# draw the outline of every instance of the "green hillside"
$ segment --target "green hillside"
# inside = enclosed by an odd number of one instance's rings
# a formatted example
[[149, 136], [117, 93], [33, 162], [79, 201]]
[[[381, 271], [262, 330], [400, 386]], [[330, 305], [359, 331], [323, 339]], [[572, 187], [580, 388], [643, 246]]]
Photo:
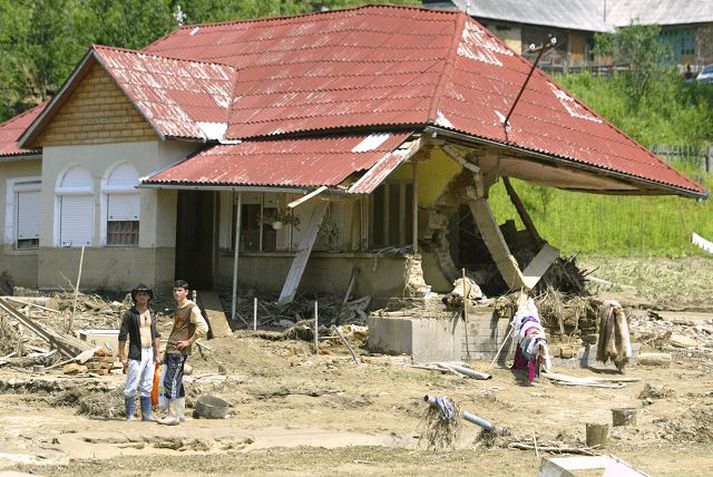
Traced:
[[[709, 200], [702, 202], [676, 197], [608, 196], [570, 192], [541, 187], [515, 180], [513, 184], [527, 207], [542, 236], [564, 252], [604, 253], [621, 255], [640, 254], [658, 254], [675, 255], [701, 253], [689, 243], [693, 232], [713, 241], [713, 202]], [[684, 83], [681, 77], [672, 70], [651, 82], [648, 92], [636, 103], [627, 95], [624, 77], [595, 77], [586, 73], [555, 78], [568, 90], [633, 138], [648, 147], [654, 144], [685, 145], [707, 147], [713, 144], [713, 87]], [[491, 198], [494, 210], [500, 220], [518, 217], [500, 182], [492, 189]], [[713, 186], [713, 177], [700, 168], [684, 162], [674, 162], [673, 166], [692, 177], [703, 182], [709, 191]]]

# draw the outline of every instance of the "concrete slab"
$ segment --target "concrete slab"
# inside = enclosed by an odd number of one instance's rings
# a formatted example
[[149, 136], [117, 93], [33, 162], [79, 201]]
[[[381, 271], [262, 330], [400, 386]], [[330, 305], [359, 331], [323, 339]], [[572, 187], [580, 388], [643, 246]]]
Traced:
[[543, 458], [539, 470], [538, 477], [647, 477], [649, 476], [614, 456], [578, 456], [576, 457], [557, 457]]
[[494, 320], [492, 309], [469, 310], [467, 331], [461, 313], [454, 312], [420, 314], [416, 311], [409, 315], [393, 316], [370, 316], [368, 321], [369, 335], [367, 346], [370, 351], [391, 354], [410, 354], [414, 363], [438, 361], [491, 360], [497, 351], [507, 331], [507, 320]]

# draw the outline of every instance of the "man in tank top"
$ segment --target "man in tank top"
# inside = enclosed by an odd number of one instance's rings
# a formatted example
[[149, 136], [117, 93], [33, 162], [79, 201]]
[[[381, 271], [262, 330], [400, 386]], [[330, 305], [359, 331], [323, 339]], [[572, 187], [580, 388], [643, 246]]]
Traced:
[[208, 331], [208, 325], [202, 315], [198, 306], [187, 298], [189, 291], [189, 284], [183, 280], [178, 280], [174, 283], [173, 294], [176, 304], [173, 328], [167, 343], [165, 357], [166, 372], [164, 380], [165, 395], [168, 401], [168, 416], [158, 421], [162, 424], [175, 425], [185, 420], [185, 391], [183, 385], [183, 371], [186, 359], [191, 353], [192, 345], [199, 339], [207, 335]]

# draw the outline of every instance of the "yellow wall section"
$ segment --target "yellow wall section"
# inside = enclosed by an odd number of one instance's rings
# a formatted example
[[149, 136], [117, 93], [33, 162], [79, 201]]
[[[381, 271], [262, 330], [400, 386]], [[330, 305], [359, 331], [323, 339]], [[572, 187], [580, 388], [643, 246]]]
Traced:
[[[433, 149], [428, 160], [424, 162], [418, 162], [418, 169], [417, 177], [418, 187], [418, 202], [420, 207], [428, 207], [432, 206], [445, 189], [452, 179], [461, 172], [462, 168], [457, 162], [447, 156], [439, 149]], [[413, 177], [413, 164], [409, 163], [401, 166], [389, 177], [388, 182], [399, 181], [410, 181]]]
[[110, 76], [99, 64], [95, 64], [77, 86], [47, 125], [33, 146], [46, 146], [135, 142], [156, 140], [157, 136], [146, 121], [138, 112], [127, 97], [118, 87]]

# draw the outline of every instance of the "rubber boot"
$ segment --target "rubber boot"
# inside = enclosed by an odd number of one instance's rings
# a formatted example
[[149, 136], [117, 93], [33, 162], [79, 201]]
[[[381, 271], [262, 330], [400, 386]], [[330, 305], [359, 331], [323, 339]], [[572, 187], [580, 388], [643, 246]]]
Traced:
[[132, 421], [136, 418], [134, 418], [135, 410], [135, 401], [133, 397], [126, 397], [125, 395], [125, 410], [127, 421]]
[[166, 417], [156, 421], [160, 424], [167, 425], [178, 425], [180, 422], [177, 416], [176, 403], [176, 399], [172, 400], [169, 400], [168, 407], [168, 413]]
[[142, 421], [154, 421], [152, 414], [152, 407], [151, 396], [147, 397], [141, 396], [140, 399], [141, 408], [142, 416]]
[[185, 422], [185, 397], [180, 397], [182, 398], [178, 398], [175, 400], [176, 406], [176, 415], [180, 422]]

